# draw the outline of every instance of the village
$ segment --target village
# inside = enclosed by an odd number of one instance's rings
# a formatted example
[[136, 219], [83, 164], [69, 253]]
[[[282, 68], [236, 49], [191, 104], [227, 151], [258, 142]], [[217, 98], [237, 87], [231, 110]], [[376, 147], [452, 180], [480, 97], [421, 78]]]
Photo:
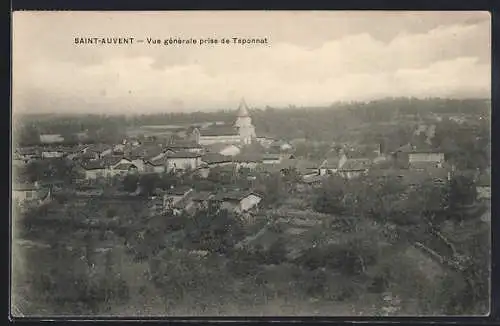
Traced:
[[[430, 146], [418, 146], [408, 143], [389, 151], [376, 144], [334, 143], [319, 158], [297, 152], [292, 140], [256, 135], [248, 106], [243, 99], [234, 114], [234, 124], [210, 122], [176, 128], [170, 136], [131, 136], [116, 144], [80, 144], [73, 146], [61, 146], [59, 135], [40, 135], [43, 146], [15, 148], [12, 163], [14, 171], [12, 195], [15, 225], [23, 215], [32, 230], [53, 228], [70, 232], [65, 245], [70, 247], [87, 246], [85, 232], [96, 233], [93, 251], [102, 253], [122, 247], [133, 253], [136, 264], [166, 248], [173, 248], [204, 257], [213, 252], [230, 257], [244, 253], [253, 255], [264, 252], [272, 256], [263, 259], [259, 264], [276, 265], [275, 259], [301, 264], [313, 264], [307, 260], [315, 248], [343, 243], [340, 239], [352, 231], [343, 231], [364, 204], [346, 204], [355, 193], [356, 200], [369, 201], [350, 187], [359, 187], [361, 180], [377, 180], [383, 183], [391, 180], [403, 190], [389, 201], [402, 206], [396, 214], [394, 208], [382, 214], [396, 215], [412, 221], [412, 203], [421, 203], [412, 196], [423, 191], [422, 185], [438, 188], [451, 184], [455, 178], [466, 176], [475, 190], [463, 205], [480, 212], [483, 228], [489, 224], [489, 203], [491, 196], [489, 168], [482, 171], [460, 169], [448, 161], [445, 152]], [[414, 261], [422, 261], [433, 269], [436, 262], [462, 268], [460, 254], [445, 240], [440, 242], [404, 229], [405, 222], [385, 221], [383, 229], [391, 238], [411, 238], [409, 249]], [[90, 270], [102, 267], [102, 256], [87, 253], [84, 260]], [[329, 190], [339, 185], [343, 187], [342, 208], [330, 207], [337, 190]], [[38, 241], [21, 237], [17, 240], [25, 246], [32, 246]], [[212, 234], [210, 241], [203, 240], [209, 230], [218, 233], [220, 238]], [[372, 228], [359, 220], [357, 228]], [[361, 214], [372, 214], [373, 207]], [[41, 238], [50, 238], [53, 230]], [[428, 131], [422, 127], [415, 132]], [[362, 263], [362, 270], [369, 268]]]

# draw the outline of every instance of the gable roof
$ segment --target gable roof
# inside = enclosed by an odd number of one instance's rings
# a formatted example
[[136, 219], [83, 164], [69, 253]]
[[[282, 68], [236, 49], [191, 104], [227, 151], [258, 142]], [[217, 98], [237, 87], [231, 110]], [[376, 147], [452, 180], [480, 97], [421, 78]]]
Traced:
[[232, 161], [231, 157], [225, 156], [221, 154], [217, 153], [208, 153], [204, 155], [201, 157], [202, 161], [208, 164], [227, 163], [233, 162]]
[[111, 166], [118, 164], [124, 157], [120, 155], [112, 155], [110, 156], [106, 156], [101, 159], [103, 165], [108, 167]]
[[132, 168], [137, 168], [137, 166], [132, 163], [120, 163], [113, 168], [116, 170], [122, 170], [127, 171]]
[[81, 165], [83, 169], [88, 170], [93, 170], [104, 169], [105, 167], [102, 161], [103, 160], [91, 160], [84, 163], [82, 161]]
[[252, 191], [241, 191], [235, 190], [233, 191], [223, 192], [215, 194], [212, 199], [216, 201], [239, 201], [251, 195], [254, 195], [260, 198], [262, 198], [262, 196]]
[[237, 128], [233, 126], [227, 126], [221, 125], [223, 126], [211, 126], [205, 129], [199, 129], [201, 137], [206, 136], [239, 136], [239, 133]]
[[262, 161], [262, 157], [260, 155], [254, 154], [239, 154], [231, 158], [233, 162], [246, 163], [244, 162], [248, 163], [252, 162], [253, 163], [257, 163]]
[[29, 148], [23, 147], [25, 148], [18, 148], [14, 151], [17, 153], [21, 155], [38, 155], [40, 151], [35, 148]]
[[166, 148], [175, 150], [178, 149], [190, 149], [194, 148], [199, 149], [197, 148], [202, 148], [202, 146], [198, 144], [194, 141], [184, 140], [178, 140], [173, 143], [167, 145]]
[[237, 116], [240, 117], [247, 117], [249, 116], [248, 107], [244, 99], [241, 99], [238, 109]]
[[165, 156], [163, 156], [154, 160], [147, 160], [146, 163], [147, 164], [154, 166], [163, 166], [167, 164], [167, 157]]
[[221, 143], [214, 143], [216, 144], [212, 144], [204, 146], [208, 152], [213, 153], [218, 153], [230, 147], [235, 147], [239, 149], [239, 147], [233, 144]]
[[183, 151], [179, 151], [177, 152], [169, 153], [166, 155], [167, 159], [174, 158], [194, 158], [201, 157], [202, 155], [198, 153], [189, 152]]
[[92, 144], [87, 147], [87, 151], [98, 152], [96, 153], [101, 153], [107, 150], [112, 149], [112, 147], [111, 145], [103, 144]]

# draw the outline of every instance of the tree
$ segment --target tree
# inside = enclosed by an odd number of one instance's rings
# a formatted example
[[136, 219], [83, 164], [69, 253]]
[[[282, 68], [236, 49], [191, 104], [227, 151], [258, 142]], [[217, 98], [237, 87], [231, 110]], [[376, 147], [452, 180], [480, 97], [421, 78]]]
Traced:
[[338, 176], [332, 176], [328, 178], [319, 191], [314, 205], [315, 210], [322, 213], [341, 214], [345, 212], [346, 208], [344, 200], [347, 193], [346, 191], [347, 189], [346, 181], [342, 178]]
[[477, 196], [477, 192], [474, 181], [469, 177], [461, 175], [453, 177], [451, 181], [450, 196], [450, 205], [454, 208], [459, 208], [460, 206], [467, 205], [474, 203]]
[[136, 191], [139, 183], [139, 177], [136, 175], [129, 174], [128, 176], [127, 174], [123, 180], [123, 186], [124, 190], [128, 192], [132, 192]]

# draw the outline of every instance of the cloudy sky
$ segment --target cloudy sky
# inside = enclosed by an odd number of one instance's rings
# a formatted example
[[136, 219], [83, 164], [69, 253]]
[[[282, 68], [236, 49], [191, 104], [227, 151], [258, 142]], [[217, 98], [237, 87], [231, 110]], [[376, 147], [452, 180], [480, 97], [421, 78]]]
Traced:
[[[225, 109], [236, 107], [243, 96], [251, 107], [302, 105], [327, 105], [335, 101], [367, 100], [391, 96], [442, 97], [490, 97], [490, 57], [490, 15], [484, 12], [262, 12], [101, 12], [14, 12], [13, 21], [13, 112], [80, 112], [125, 113]], [[136, 39], [177, 37], [186, 38], [269, 38], [267, 45], [194, 45], [172, 46], [140, 44], [126, 45], [79, 45], [74, 42], [75, 37], [132, 37]]]

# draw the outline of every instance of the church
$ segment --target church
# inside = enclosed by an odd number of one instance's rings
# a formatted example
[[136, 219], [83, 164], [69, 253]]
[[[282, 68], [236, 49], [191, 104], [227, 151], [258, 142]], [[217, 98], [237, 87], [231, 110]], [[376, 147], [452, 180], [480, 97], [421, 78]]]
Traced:
[[256, 137], [255, 128], [253, 125], [246, 102], [242, 99], [238, 108], [236, 120], [233, 125], [218, 125], [210, 126], [206, 128], [194, 129], [193, 135], [196, 142], [201, 145], [210, 145], [219, 143], [232, 144], [248, 145], [255, 141]]

